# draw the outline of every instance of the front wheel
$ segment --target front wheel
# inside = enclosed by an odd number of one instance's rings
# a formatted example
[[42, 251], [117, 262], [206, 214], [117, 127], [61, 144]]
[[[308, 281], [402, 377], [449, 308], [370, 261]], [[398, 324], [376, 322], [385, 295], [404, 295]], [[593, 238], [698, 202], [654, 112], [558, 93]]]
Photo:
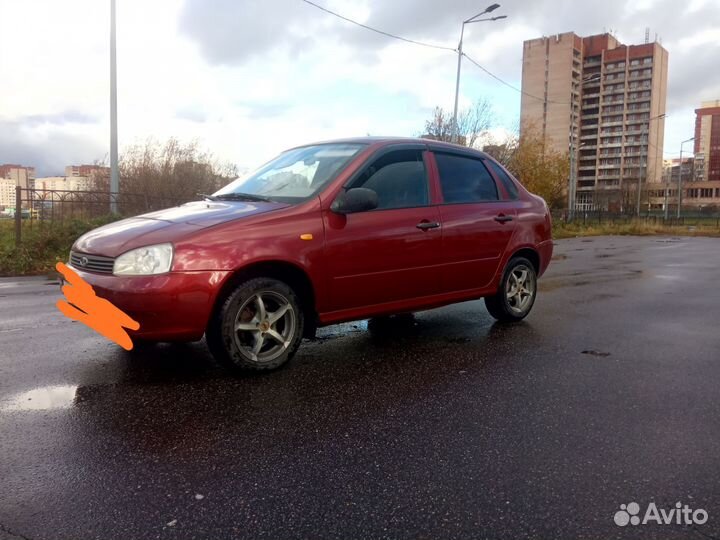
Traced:
[[271, 278], [255, 278], [239, 285], [225, 300], [223, 304], [211, 321], [207, 331], [207, 341], [211, 351], [219, 362], [232, 370], [263, 371], [277, 368], [285, 363], [294, 355], [302, 339], [304, 318], [297, 296], [287, 284]]
[[498, 291], [494, 296], [486, 297], [485, 303], [489, 313], [496, 319], [502, 322], [515, 322], [524, 319], [529, 313], [533, 306], [537, 293], [537, 277], [534, 267], [530, 261], [521, 257], [517, 257], [510, 260], [503, 275]]

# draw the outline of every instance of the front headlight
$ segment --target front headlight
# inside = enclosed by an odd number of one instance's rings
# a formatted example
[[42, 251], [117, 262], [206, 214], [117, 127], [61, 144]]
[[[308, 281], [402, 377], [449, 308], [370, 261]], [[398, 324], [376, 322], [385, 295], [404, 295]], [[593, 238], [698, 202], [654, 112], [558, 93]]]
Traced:
[[114, 263], [113, 270], [113, 275], [150, 275], [168, 272], [171, 268], [173, 256], [173, 247], [171, 243], [166, 243], [134, 249], [123, 254], [116, 258]]

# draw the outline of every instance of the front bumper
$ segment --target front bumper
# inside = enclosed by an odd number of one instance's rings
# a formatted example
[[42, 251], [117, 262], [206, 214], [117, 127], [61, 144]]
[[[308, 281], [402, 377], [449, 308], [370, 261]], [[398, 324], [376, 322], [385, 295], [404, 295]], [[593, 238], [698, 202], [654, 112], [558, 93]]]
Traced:
[[199, 340], [205, 332], [218, 291], [229, 272], [225, 271], [174, 272], [151, 276], [117, 276], [84, 271], [70, 266], [80, 277], [93, 287], [96, 295], [109, 301], [139, 323], [141, 327], [136, 331], [129, 331], [130, 337], [158, 341], [190, 341]]

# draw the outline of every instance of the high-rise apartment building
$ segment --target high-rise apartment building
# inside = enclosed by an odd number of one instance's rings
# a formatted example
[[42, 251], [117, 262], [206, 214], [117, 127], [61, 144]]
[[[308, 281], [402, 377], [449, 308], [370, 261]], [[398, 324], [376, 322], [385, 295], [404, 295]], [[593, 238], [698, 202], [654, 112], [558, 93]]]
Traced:
[[695, 110], [696, 115], [694, 148], [694, 152], [696, 161], [702, 161], [703, 167], [702, 180], [707, 181], [720, 181], [720, 100], [702, 102], [701, 107]]
[[105, 166], [97, 165], [90, 165], [85, 164], [81, 165], [69, 165], [65, 167], [65, 177], [83, 177], [110, 176], [110, 168]]
[[58, 177], [40, 177], [35, 180], [35, 185], [37, 190], [83, 191], [93, 191], [95, 184], [93, 177], [79, 176], [60, 176]]
[[16, 186], [20, 186], [22, 188], [32, 188], [35, 177], [35, 171], [34, 167], [31, 167], [14, 164], [2, 164], [0, 167], [0, 178], [5, 179], [13, 180]]
[[570, 194], [577, 209], [599, 208], [621, 210], [637, 198], [637, 187], [641, 181], [661, 183], [668, 60], [668, 53], [658, 42], [626, 46], [609, 34], [582, 37], [570, 32], [524, 41], [523, 57], [521, 113], [521, 133], [533, 129], [543, 137], [549, 147], [569, 154], [571, 163]]
[[35, 175], [35, 168], [14, 164], [2, 164], [0, 167], [0, 206], [4, 208], [15, 207], [16, 199], [15, 188], [18, 186], [25, 189], [34, 187]]

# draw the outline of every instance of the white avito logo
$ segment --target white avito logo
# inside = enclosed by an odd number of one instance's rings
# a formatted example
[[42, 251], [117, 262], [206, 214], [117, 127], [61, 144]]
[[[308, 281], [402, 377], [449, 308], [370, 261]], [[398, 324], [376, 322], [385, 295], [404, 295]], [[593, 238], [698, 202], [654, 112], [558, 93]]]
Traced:
[[706, 510], [702, 509], [693, 510], [688, 505], [684, 505], [680, 502], [676, 503], [674, 508], [667, 510], [663, 508], [658, 509], [655, 503], [651, 502], [647, 507], [642, 518], [640, 517], [641, 509], [639, 504], [635, 502], [631, 502], [628, 504], [620, 504], [620, 510], [615, 513], [614, 517], [614, 521], [616, 525], [623, 527], [629, 525], [635, 525], [653, 523], [657, 524], [702, 525], [708, 521], [708, 515]]

